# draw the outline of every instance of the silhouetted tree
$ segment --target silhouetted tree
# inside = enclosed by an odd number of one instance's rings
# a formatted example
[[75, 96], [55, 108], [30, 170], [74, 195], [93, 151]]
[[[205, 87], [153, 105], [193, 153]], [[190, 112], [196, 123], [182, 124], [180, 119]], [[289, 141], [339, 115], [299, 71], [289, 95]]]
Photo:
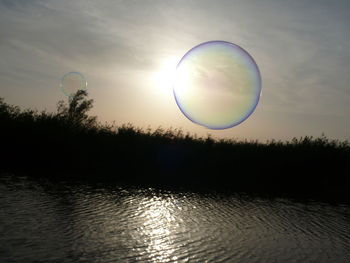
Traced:
[[93, 105], [93, 99], [87, 99], [88, 94], [86, 90], [79, 90], [70, 97], [68, 105], [62, 100], [58, 102], [57, 107], [57, 112], [58, 116], [65, 118], [69, 121], [73, 122], [76, 125], [82, 125], [86, 127], [94, 127], [97, 123], [96, 116], [90, 116], [86, 113], [92, 109]]
[[10, 104], [5, 103], [3, 98], [0, 98], [0, 116], [3, 117], [9, 117], [11, 116], [12, 118], [18, 116], [20, 112], [20, 108], [16, 106], [8, 105]]

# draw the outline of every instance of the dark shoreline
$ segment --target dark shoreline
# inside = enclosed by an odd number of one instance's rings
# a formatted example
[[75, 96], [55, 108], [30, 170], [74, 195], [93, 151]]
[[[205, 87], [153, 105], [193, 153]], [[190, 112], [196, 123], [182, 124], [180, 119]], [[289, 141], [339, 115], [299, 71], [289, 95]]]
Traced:
[[212, 194], [227, 197], [232, 196], [252, 200], [287, 200], [305, 204], [317, 202], [335, 206], [342, 205], [350, 206], [350, 199], [349, 195], [339, 194], [329, 195], [310, 193], [293, 192], [271, 191], [253, 191], [250, 189], [223, 187], [218, 186], [214, 187], [206, 185], [170, 185], [162, 183], [149, 183], [145, 182], [141, 183], [137, 183], [129, 181], [119, 181], [107, 179], [98, 180], [96, 177], [79, 175], [74, 176], [64, 175], [55, 175], [49, 177], [43, 174], [35, 174], [1, 171], [0, 169], [0, 179], [5, 178], [8, 180], [13, 181], [30, 180], [41, 185], [48, 185], [55, 184], [71, 186], [85, 186], [98, 189], [103, 188], [114, 190], [119, 188], [128, 189], [135, 189], [145, 191], [150, 191], [153, 193], [161, 193], [190, 194], [208, 195]]
[[0, 100], [0, 138], [1, 142], [0, 161], [0, 171], [57, 180], [84, 180], [92, 182], [117, 182], [138, 186], [181, 189], [210, 189], [225, 192], [241, 192], [266, 196], [289, 196], [297, 198], [313, 198], [331, 201], [337, 200], [350, 202], [350, 195], [348, 188], [350, 181], [350, 143], [346, 141], [331, 140], [325, 137], [315, 138], [307, 136], [287, 142], [273, 141], [262, 143], [254, 141], [217, 140], [210, 137], [199, 138], [176, 129], [141, 130], [130, 125], [118, 127], [98, 123], [94, 117], [85, 114], [92, 106], [92, 101], [86, 101], [83, 94], [80, 98], [68, 107], [61, 103], [57, 113], [38, 112], [31, 110], [23, 111]]

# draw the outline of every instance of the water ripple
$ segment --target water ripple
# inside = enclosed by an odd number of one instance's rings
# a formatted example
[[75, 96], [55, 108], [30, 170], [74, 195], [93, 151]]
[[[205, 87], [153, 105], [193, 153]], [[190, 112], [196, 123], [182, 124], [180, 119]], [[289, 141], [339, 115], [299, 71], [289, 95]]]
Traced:
[[332, 206], [319, 202], [299, 203], [281, 199], [277, 200], [251, 199], [240, 196], [223, 196], [215, 193], [201, 194], [105, 186], [69, 185], [71, 184], [32, 181], [25, 178], [13, 179], [2, 177], [0, 181], [0, 234], [0, 262], [175, 262], [320, 262], [347, 262], [350, 257], [350, 209], [347, 205]]

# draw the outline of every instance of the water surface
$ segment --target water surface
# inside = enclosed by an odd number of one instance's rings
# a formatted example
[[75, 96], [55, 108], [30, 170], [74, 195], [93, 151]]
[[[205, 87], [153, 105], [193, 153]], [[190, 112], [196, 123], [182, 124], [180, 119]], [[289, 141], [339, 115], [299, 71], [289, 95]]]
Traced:
[[226, 196], [215, 193], [200, 194], [104, 185], [94, 186], [83, 184], [60, 183], [2, 176], [0, 180], [0, 262], [238, 262], [242, 263], [267, 262], [327, 262], [348, 263], [350, 259], [350, 207], [343, 205], [331, 205], [316, 202], [300, 203], [282, 199], [268, 200], [238, 196]]

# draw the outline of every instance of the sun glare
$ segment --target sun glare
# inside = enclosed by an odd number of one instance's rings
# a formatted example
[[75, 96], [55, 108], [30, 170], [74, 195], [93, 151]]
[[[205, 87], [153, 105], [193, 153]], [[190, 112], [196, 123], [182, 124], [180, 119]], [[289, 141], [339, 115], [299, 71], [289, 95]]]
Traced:
[[178, 62], [177, 58], [173, 56], [174, 57], [169, 57], [163, 60], [153, 75], [152, 80], [154, 86], [157, 90], [157, 92], [163, 93], [167, 93], [172, 90], [173, 86], [176, 67]]

